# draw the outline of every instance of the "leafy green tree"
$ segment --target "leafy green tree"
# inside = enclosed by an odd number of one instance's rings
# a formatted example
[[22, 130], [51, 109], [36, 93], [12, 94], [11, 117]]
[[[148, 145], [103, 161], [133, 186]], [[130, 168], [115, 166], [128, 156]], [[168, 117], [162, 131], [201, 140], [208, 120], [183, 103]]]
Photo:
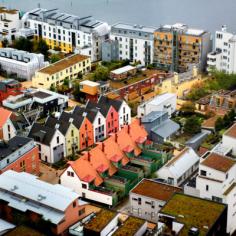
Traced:
[[33, 42], [30, 40], [26, 38], [22, 37], [21, 37], [17, 39], [16, 39], [13, 43], [12, 47], [19, 50], [23, 50], [25, 51], [32, 52], [33, 50]]
[[55, 63], [61, 59], [59, 55], [57, 54], [52, 54], [50, 57], [50, 61], [51, 63]]
[[199, 120], [196, 116], [192, 116], [188, 118], [187, 118], [185, 123], [184, 126], [184, 132], [188, 134], [193, 135], [199, 133], [201, 130], [201, 124]]
[[41, 39], [39, 40], [35, 40], [34, 43], [34, 52], [40, 53], [44, 55], [47, 60], [48, 56], [48, 52], [49, 48], [45, 40]]
[[93, 80], [96, 81], [105, 81], [109, 79], [109, 71], [106, 67], [102, 66], [98, 66], [95, 71], [93, 75]]
[[9, 46], [9, 41], [5, 38], [2, 42], [2, 47], [5, 48]]
[[215, 125], [215, 129], [217, 132], [223, 129], [224, 127], [224, 122], [222, 118], [220, 117], [216, 120]]
[[185, 105], [184, 103], [180, 110], [182, 112], [189, 114], [193, 114], [195, 111], [195, 107], [194, 103], [190, 102], [186, 102]]

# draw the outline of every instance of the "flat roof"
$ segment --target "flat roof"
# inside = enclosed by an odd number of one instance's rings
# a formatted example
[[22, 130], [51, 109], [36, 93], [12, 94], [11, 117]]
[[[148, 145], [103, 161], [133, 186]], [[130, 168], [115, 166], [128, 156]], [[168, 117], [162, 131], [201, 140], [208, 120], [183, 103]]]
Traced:
[[91, 87], [95, 87], [100, 86], [100, 83], [94, 82], [89, 80], [85, 80], [79, 83], [82, 85], [86, 85]]
[[61, 60], [55, 63], [43, 68], [44, 69], [39, 70], [38, 72], [47, 74], [51, 75], [61, 71], [63, 70], [87, 59], [91, 57], [89, 57], [84, 55], [76, 54]]
[[224, 135], [229, 136], [235, 138], [236, 138], [236, 123], [228, 129], [224, 134]]
[[159, 95], [154, 98], [151, 100], [146, 102], [146, 103], [154, 105], [158, 105], [169, 99], [176, 97], [176, 94], [172, 93], [166, 93]]
[[199, 229], [200, 233], [199, 235], [206, 235], [210, 229], [215, 223], [224, 211], [227, 205], [220, 203], [216, 202], [194, 197], [187, 195], [176, 193], [172, 197], [165, 205], [159, 213], [162, 214], [168, 215], [175, 218], [177, 222], [184, 224], [184, 228], [180, 232], [179, 236], [187, 236], [190, 228], [195, 227]]
[[122, 74], [134, 69], [136, 69], [136, 68], [130, 65], [129, 65], [122, 67], [115, 70], [111, 71], [111, 73], [119, 75], [120, 74]]
[[148, 123], [152, 122], [161, 117], [165, 114], [169, 112], [165, 111], [167, 112], [161, 111], [153, 111], [148, 114], [142, 117], [142, 123]]
[[153, 27], [146, 26], [134, 24], [122, 23], [117, 23], [113, 25], [112, 24], [112, 28], [117, 28], [125, 30], [141, 31], [144, 32], [149, 33], [153, 33], [155, 32], [157, 28]]
[[9, 232], [4, 235], [6, 236], [45, 236], [44, 234], [37, 231], [36, 230], [23, 225], [19, 226]]
[[236, 163], [235, 161], [225, 156], [215, 153], [211, 152], [201, 163], [201, 165], [203, 165], [216, 170], [223, 172], [228, 172]]
[[86, 224], [83, 226], [87, 229], [97, 232], [101, 232], [107, 225], [117, 214], [118, 213], [108, 210], [104, 209], [100, 209], [102, 210], [98, 212], [95, 217]]
[[148, 197], [164, 201], [168, 201], [175, 192], [182, 192], [182, 189], [174, 186], [162, 183], [147, 179], [144, 179], [130, 192], [133, 193], [147, 197]]

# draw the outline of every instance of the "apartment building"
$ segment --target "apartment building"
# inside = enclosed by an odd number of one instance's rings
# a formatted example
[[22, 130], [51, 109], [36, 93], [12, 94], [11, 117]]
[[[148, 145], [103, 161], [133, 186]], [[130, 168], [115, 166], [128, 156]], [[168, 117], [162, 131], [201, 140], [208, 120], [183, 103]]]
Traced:
[[0, 62], [1, 70], [5, 71], [8, 75], [13, 75], [17, 77], [22, 79], [31, 80], [35, 73], [35, 72], [44, 67], [48, 65], [49, 63], [44, 60], [44, 55], [40, 54], [31, 53], [24, 51], [17, 50], [12, 48], [4, 48], [0, 49]]
[[236, 180], [235, 182], [236, 174], [236, 162], [228, 157], [214, 153], [208, 153], [202, 157], [199, 167], [199, 172], [196, 181], [196, 188], [200, 193], [200, 197], [218, 202], [228, 204], [227, 223], [227, 233], [232, 235], [236, 229], [235, 220], [236, 222]]
[[158, 68], [163, 69], [168, 71], [170, 70], [178, 72], [182, 72], [187, 71], [190, 64], [199, 65], [200, 70], [204, 70], [206, 66], [207, 60], [207, 55], [211, 50], [211, 33], [201, 29], [197, 29], [189, 28], [186, 24], [177, 23], [173, 25], [166, 25], [162, 26], [154, 32], [154, 63]]
[[148, 65], [153, 63], [154, 41], [154, 33], [157, 28], [143, 26], [139, 25], [135, 25], [123, 23], [116, 23], [111, 28], [111, 34], [110, 36], [111, 40], [119, 41], [119, 60], [128, 60], [132, 62], [139, 62], [143, 65]]
[[[69, 189], [57, 184], [55, 185], [38, 180], [36, 176], [23, 172], [20, 173], [10, 170], [0, 175], [0, 196], [1, 204], [0, 202], [1, 211], [0, 216], [10, 222], [17, 224], [21, 224], [22, 220], [25, 220], [35, 226], [39, 230], [47, 235], [67, 235], [68, 233], [69, 227], [77, 222], [85, 216], [85, 205], [80, 204], [77, 194]], [[19, 217], [12, 217], [15, 215]], [[47, 225], [44, 227], [41, 225]]]
[[4, 40], [4, 38], [6, 39], [10, 42], [15, 39], [16, 34], [19, 29], [20, 29], [21, 23], [19, 11], [15, 9], [8, 9], [4, 7], [0, 7], [0, 34]]
[[162, 183], [147, 179], [144, 179], [136, 185], [130, 192], [129, 196], [129, 200], [131, 209], [131, 214], [137, 217], [153, 222], [157, 222], [159, 217], [158, 214], [161, 209], [172, 196], [175, 192], [182, 192], [182, 189], [174, 186]]
[[39, 175], [40, 172], [39, 167], [39, 153], [38, 148], [32, 139], [24, 137], [16, 136], [12, 138], [7, 142], [1, 141], [0, 146], [0, 174], [8, 170], [13, 170], [18, 172], [22, 172], [22, 171], [33, 174], [38, 175]]
[[82, 74], [84, 74], [90, 71], [91, 67], [91, 62], [90, 57], [78, 54], [75, 54], [59, 61], [55, 63], [43, 68], [35, 73], [35, 75], [32, 80], [32, 83], [33, 87], [46, 89], [55, 88], [60, 85], [62, 85], [65, 79], [66, 79], [70, 81], [77, 78]]
[[60, 48], [61, 51], [68, 53], [70, 53], [74, 51], [84, 55], [90, 56], [92, 61], [96, 61], [101, 60], [102, 54], [102, 42], [106, 40], [109, 36], [110, 28], [107, 23], [102, 22], [95, 20], [90, 16], [85, 17], [81, 17], [59, 12], [57, 9], [52, 9], [50, 10], [38, 8], [33, 10], [26, 13], [22, 19], [25, 28], [29, 28], [34, 30], [35, 37], [44, 39], [47, 43], [51, 49]]
[[223, 26], [221, 30], [215, 32], [214, 43], [214, 47], [213, 51], [208, 54], [208, 58], [207, 62], [208, 68], [207, 67], [208, 72], [210, 72], [215, 69], [221, 71], [223, 71], [227, 73], [235, 73], [236, 71], [236, 64], [235, 60], [236, 54], [236, 36], [232, 33], [228, 32], [226, 26]]

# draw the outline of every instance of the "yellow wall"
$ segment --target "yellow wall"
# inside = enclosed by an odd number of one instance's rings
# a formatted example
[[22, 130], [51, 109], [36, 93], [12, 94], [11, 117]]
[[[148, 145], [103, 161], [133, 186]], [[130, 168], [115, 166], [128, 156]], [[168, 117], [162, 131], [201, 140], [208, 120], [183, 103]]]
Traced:
[[[67, 68], [52, 75], [51, 75], [44, 73], [39, 72], [41, 71], [36, 72], [34, 78], [33, 76], [32, 83], [33, 87], [39, 88], [50, 89], [52, 85], [53, 86], [56, 88], [57, 86], [62, 85], [64, 80], [67, 79], [71, 80], [76, 79], [76, 78], [79, 72], [83, 74], [87, 72], [86, 69], [87, 67], [91, 68], [91, 61], [89, 57], [88, 59], [84, 60], [85, 62], [85, 66], [83, 66], [83, 61], [77, 63]], [[72, 68], [72, 72], [70, 72], [70, 68]], [[76, 68], [73, 67], [76, 65]], [[67, 73], [66, 71], [67, 69]]]
[[83, 84], [83, 88], [81, 88], [81, 92], [83, 92], [90, 95], [97, 95], [99, 91], [98, 92], [98, 87], [86, 85], [87, 84]]
[[[75, 142], [78, 147], [77, 151], [78, 150], [80, 150], [79, 134], [79, 130], [72, 124], [71, 124], [68, 130], [65, 138], [66, 140], [66, 156], [69, 156], [73, 154], [72, 149], [73, 151], [73, 146], [72, 146]], [[72, 130], [73, 132], [73, 137], [72, 134]]]

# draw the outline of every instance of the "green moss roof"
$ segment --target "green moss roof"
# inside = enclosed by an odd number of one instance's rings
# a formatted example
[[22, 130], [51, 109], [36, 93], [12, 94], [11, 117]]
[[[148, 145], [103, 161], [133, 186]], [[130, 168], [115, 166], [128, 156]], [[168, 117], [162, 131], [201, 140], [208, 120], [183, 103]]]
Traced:
[[187, 195], [179, 194], [175, 194], [166, 204], [161, 211], [161, 213], [169, 215], [175, 217], [177, 221], [185, 225], [184, 229], [180, 233], [181, 236], [187, 236], [188, 232], [191, 227], [197, 227], [200, 232], [200, 236], [204, 236], [220, 216], [224, 210], [226, 206], [223, 204], [198, 198], [192, 197]]
[[28, 227], [24, 226], [21, 226], [17, 227], [5, 235], [8, 236], [19, 236], [17, 235], [22, 236], [45, 236], [45, 235]]
[[89, 222], [85, 225], [85, 228], [89, 230], [91, 230], [95, 232], [101, 232], [111, 220], [115, 217], [117, 213], [104, 209], [101, 210], [101, 211], [97, 213], [95, 218], [94, 218]]
[[144, 220], [134, 217], [129, 217], [124, 223], [123, 225], [119, 227], [117, 231], [112, 235], [114, 236], [131, 236], [135, 234], [142, 226], [145, 222]]

